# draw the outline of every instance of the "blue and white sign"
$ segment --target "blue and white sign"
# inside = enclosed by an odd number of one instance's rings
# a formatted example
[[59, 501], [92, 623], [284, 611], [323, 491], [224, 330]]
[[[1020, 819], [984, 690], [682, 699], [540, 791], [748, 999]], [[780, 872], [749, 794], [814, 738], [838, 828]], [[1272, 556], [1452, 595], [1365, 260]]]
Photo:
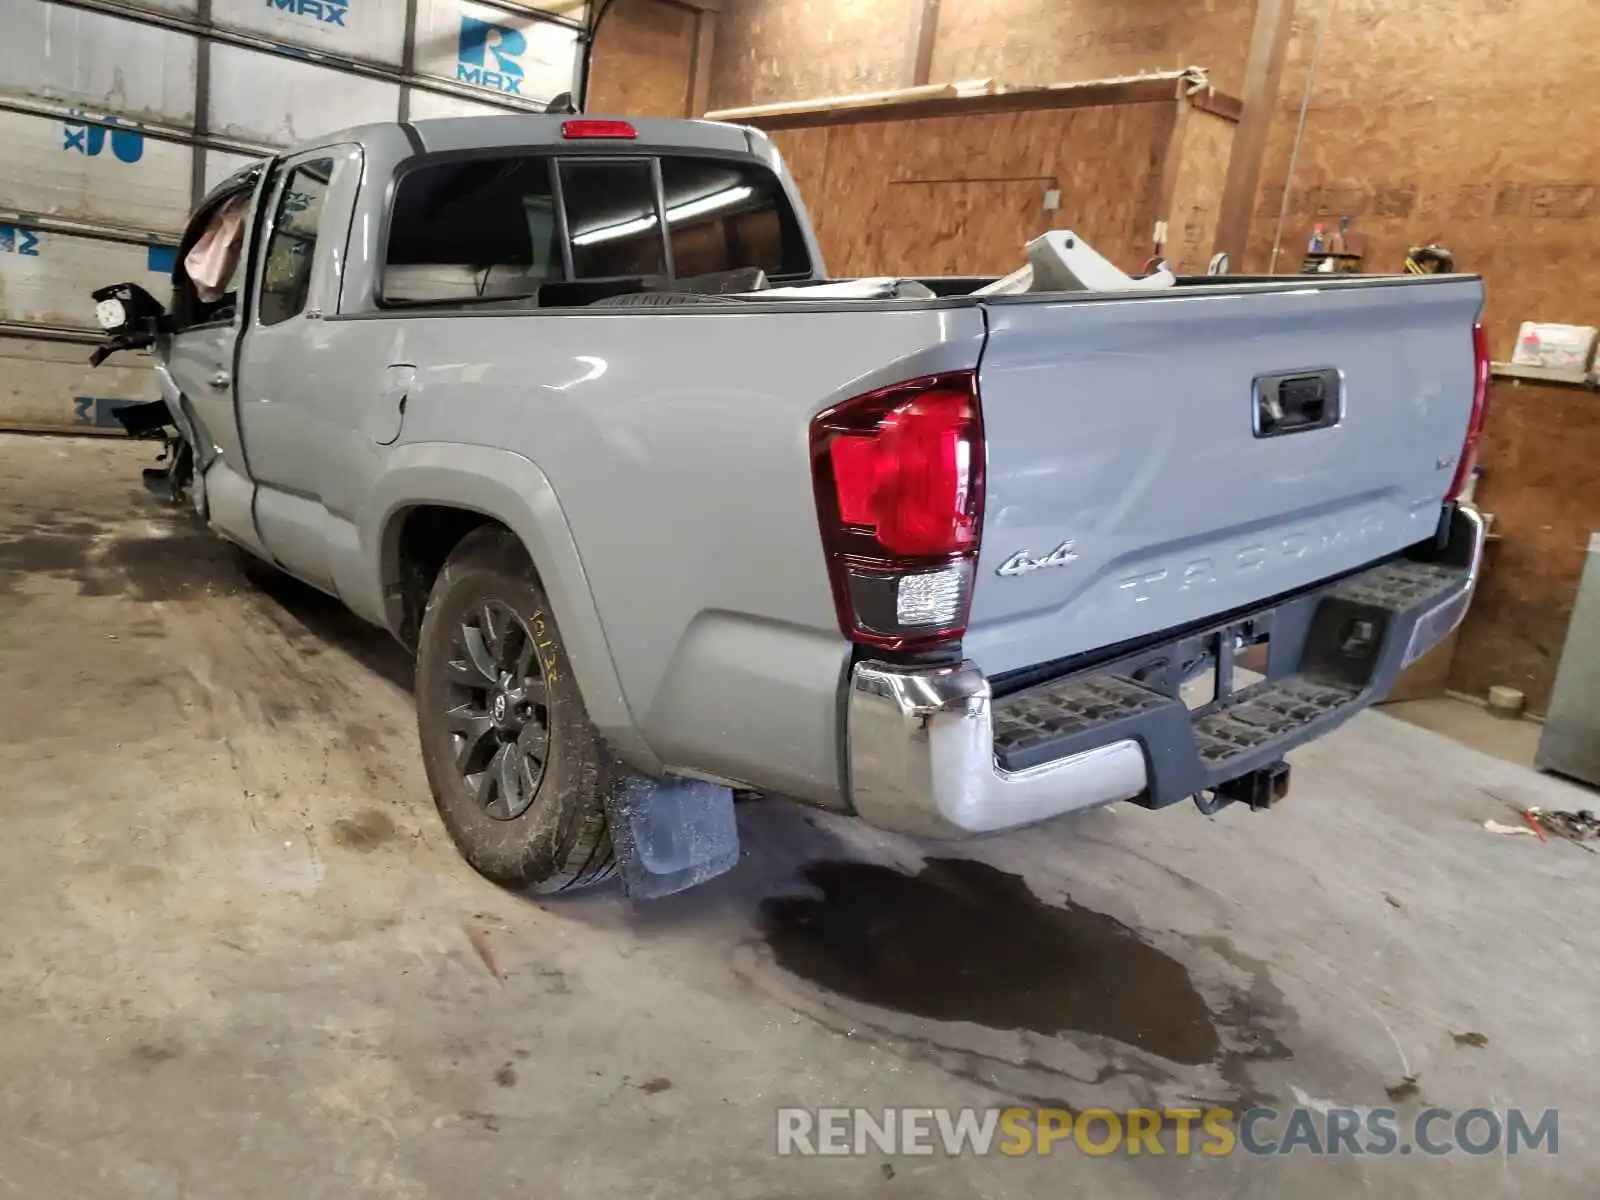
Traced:
[[520, 60], [527, 49], [527, 38], [517, 29], [462, 15], [459, 42], [458, 80], [510, 94], [520, 94], [525, 72]]
[[[123, 123], [107, 116], [110, 129], [106, 124], [68, 123], [63, 126], [63, 151], [75, 151], [88, 157], [99, 157], [109, 146], [112, 156], [118, 161], [130, 164], [139, 162], [144, 157], [145, 137], [137, 128], [121, 127]], [[76, 111], [75, 115], [89, 116]]]
[[336, 0], [265, 0], [267, 7], [277, 9], [308, 20], [334, 26], [345, 27], [345, 18], [349, 7], [348, 3], [341, 3]]
[[27, 257], [40, 257], [40, 235], [37, 231], [8, 224], [0, 224], [0, 254], [14, 254]]

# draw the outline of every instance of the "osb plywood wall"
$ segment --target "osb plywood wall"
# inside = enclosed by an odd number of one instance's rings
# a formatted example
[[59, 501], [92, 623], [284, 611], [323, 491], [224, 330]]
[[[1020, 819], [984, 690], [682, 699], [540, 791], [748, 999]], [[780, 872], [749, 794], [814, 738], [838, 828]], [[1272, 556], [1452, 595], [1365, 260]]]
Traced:
[[1496, 380], [1491, 395], [1491, 419], [1486, 429], [1482, 458], [1487, 465], [1476, 496], [1483, 509], [1494, 514], [1497, 539], [1487, 547], [1485, 567], [1451, 667], [1450, 687], [1479, 696], [1496, 684], [1524, 691], [1530, 711], [1545, 713], [1592, 532], [1600, 529], [1600, 450], [1600, 396], [1579, 389]]
[[[831, 273], [838, 275], [1004, 274], [1023, 264], [1023, 243], [1052, 228], [1075, 228], [1091, 238], [1097, 249], [1126, 269], [1137, 269], [1148, 254], [1160, 174], [1178, 107], [1169, 101], [902, 119], [869, 119], [818, 127], [778, 130], [774, 134], [806, 198]], [[1060, 189], [1061, 209], [1045, 210], [1046, 191]], [[1092, 156], [1080, 152], [1086, 144], [1097, 148]], [[1202, 113], [1199, 119], [1226, 123]]]
[[710, 109], [715, 109], [896, 88], [910, 82], [903, 77], [914, 12], [923, 0], [726, 0], [717, 31], [717, 48], [711, 76]]
[[[1289, 204], [1279, 270], [1296, 268], [1311, 224], [1350, 215], [1369, 239], [1367, 271], [1399, 270], [1408, 245], [1438, 240], [1450, 248], [1460, 269], [1483, 273], [1488, 281], [1492, 343], [1496, 357], [1509, 358], [1519, 321], [1600, 322], [1600, 138], [1594, 136], [1600, 108], [1594, 52], [1600, 45], [1600, 2], [1586, 0], [1333, 0]], [[1268, 266], [1300, 106], [1319, 23], [1329, 0], [1300, 0], [1247, 254], [1251, 269]]]
[[[1051, 84], [1199, 65], [1212, 67], [1218, 87], [1236, 93], [1241, 82], [1250, 22], [1249, 4], [1228, 0], [940, 0], [932, 67], [934, 82], [995, 76], [1012, 85]], [[923, 0], [725, 0], [711, 91], [712, 109], [895, 88], [907, 85], [912, 31]]]
[[602, 23], [593, 62], [589, 112], [644, 116], [682, 117], [687, 114], [695, 41], [695, 13], [685, 8], [655, 0], [616, 0]]
[[1010, 84], [1047, 84], [1201, 65], [1212, 69], [1214, 84], [1236, 95], [1241, 85], [1252, 7], [1233, 0], [982, 0], [941, 0], [932, 72], [934, 81], [995, 76]]
[[1164, 211], [1169, 225], [1165, 254], [1174, 271], [1181, 275], [1204, 274], [1211, 258], [1224, 185], [1236, 127], [1233, 122], [1195, 108], [1182, 108], [1173, 148], [1174, 192]]

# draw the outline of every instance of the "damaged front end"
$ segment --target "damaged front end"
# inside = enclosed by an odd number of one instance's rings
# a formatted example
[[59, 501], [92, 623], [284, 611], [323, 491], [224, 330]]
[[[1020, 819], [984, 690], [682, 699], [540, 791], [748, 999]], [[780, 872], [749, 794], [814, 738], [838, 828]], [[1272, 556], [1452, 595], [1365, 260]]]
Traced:
[[[160, 466], [143, 470], [144, 487], [171, 503], [181, 504], [195, 486], [194, 435], [182, 405], [181, 394], [164, 367], [156, 368], [163, 399], [118, 407], [113, 415], [131, 438], [161, 441]], [[143, 288], [125, 281], [92, 292], [96, 305], [96, 316], [105, 337], [90, 357], [90, 365], [97, 367], [117, 352], [147, 349], [158, 344], [170, 331], [167, 316], [161, 304]]]

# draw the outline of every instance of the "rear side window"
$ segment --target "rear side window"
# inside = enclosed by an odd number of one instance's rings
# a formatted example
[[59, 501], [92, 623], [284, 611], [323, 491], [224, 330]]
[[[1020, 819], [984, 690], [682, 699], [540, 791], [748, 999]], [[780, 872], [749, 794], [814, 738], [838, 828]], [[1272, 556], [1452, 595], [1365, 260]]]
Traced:
[[769, 277], [804, 276], [810, 272], [809, 257], [796, 219], [772, 172], [755, 166], [708, 159], [686, 157], [661, 159], [662, 179], [675, 275], [685, 277], [759, 266]]
[[517, 154], [500, 157], [426, 163], [403, 173], [395, 191], [381, 295], [388, 303], [434, 303], [535, 297], [544, 284], [605, 279], [688, 277], [759, 266], [769, 277], [806, 276], [811, 267], [799, 224], [774, 174], [759, 165], [689, 157], [555, 157], [542, 154]]
[[272, 232], [263, 261], [259, 311], [260, 324], [265, 326], [283, 322], [301, 313], [308, 302], [320, 220], [334, 165], [332, 159], [316, 159], [295, 167], [285, 179], [274, 214]]
[[523, 156], [435, 163], [409, 171], [400, 179], [394, 202], [381, 295], [389, 302], [440, 302], [533, 296], [541, 284], [565, 279], [549, 162], [544, 156]]

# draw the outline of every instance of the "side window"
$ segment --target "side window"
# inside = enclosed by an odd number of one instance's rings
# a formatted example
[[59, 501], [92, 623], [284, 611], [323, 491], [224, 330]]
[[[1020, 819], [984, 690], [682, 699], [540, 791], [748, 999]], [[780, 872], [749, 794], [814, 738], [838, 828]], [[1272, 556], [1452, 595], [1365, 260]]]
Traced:
[[563, 280], [564, 271], [548, 157], [520, 154], [514, 157], [432, 163], [407, 171], [398, 183], [391, 217], [381, 294], [388, 303], [433, 303], [480, 299], [510, 299], [534, 296], [542, 284]]
[[263, 259], [258, 322], [264, 326], [278, 324], [303, 312], [308, 301], [320, 219], [334, 165], [331, 157], [304, 162], [292, 169], [281, 187], [273, 217], [272, 231]]
[[655, 188], [651, 163], [644, 160], [588, 162], [568, 159], [561, 164], [562, 192], [572, 246], [574, 276], [579, 279], [661, 275], [666, 273], [665, 249], [657, 215]]
[[777, 278], [808, 275], [810, 268], [809, 256], [794, 212], [773, 173], [763, 167], [711, 159], [665, 157], [660, 161], [675, 275], [679, 278], [756, 267]]
[[174, 288], [171, 311], [174, 328], [180, 331], [198, 325], [234, 319], [243, 265], [242, 246], [252, 198], [250, 190], [240, 190], [217, 201], [193, 217], [181, 243], [182, 253], [173, 273]]

